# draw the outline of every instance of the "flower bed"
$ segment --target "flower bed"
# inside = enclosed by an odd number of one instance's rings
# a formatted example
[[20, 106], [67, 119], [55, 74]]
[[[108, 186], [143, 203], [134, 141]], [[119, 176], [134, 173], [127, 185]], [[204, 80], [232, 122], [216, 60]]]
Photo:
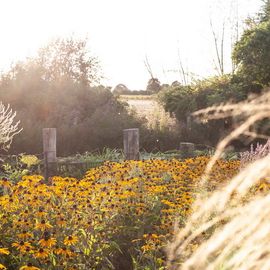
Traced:
[[[52, 177], [50, 184], [45, 183], [41, 175], [25, 176], [17, 184], [13, 184], [7, 180], [0, 180], [0, 185], [5, 187], [6, 194], [0, 196], [0, 269], [124, 269], [163, 269], [165, 257], [163, 249], [172, 235], [175, 220], [181, 227], [191, 211], [191, 206], [197, 193], [201, 191], [198, 184], [208, 160], [205, 156], [192, 159], [188, 159], [183, 162], [176, 160], [162, 160], [128, 161], [120, 163], [106, 162], [103, 166], [89, 170], [83, 179]], [[219, 160], [212, 173], [208, 187], [211, 191], [221, 183], [230, 178], [238, 171], [239, 161], [229, 161]]]

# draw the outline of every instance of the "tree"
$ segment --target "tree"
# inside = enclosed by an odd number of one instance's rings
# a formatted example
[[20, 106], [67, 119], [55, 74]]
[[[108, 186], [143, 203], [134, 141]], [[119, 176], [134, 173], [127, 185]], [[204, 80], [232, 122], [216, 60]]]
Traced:
[[5, 150], [9, 148], [12, 142], [14, 136], [20, 132], [22, 130], [18, 128], [19, 122], [14, 123], [14, 119], [16, 115], [16, 112], [13, 112], [9, 105], [8, 106], [4, 106], [4, 105], [1, 101], [0, 104], [0, 148]]
[[260, 22], [269, 21], [270, 19], [270, 0], [264, 0], [264, 5], [261, 12], [260, 11], [258, 15], [258, 19]]
[[233, 56], [234, 59], [239, 66], [238, 71], [243, 77], [244, 79], [253, 84], [257, 84], [262, 87], [269, 84], [270, 80], [270, 69], [269, 65], [270, 57], [270, 22], [262, 22], [254, 28], [246, 30], [239, 42], [236, 45]]
[[156, 78], [151, 78], [148, 82], [146, 90], [151, 92], [156, 93], [160, 91], [161, 90], [161, 86], [160, 81]]
[[270, 81], [270, 68], [269, 64], [270, 60], [270, 22], [269, 15], [270, 3], [268, 0], [265, 5], [264, 12], [263, 14], [260, 14], [258, 22], [251, 24], [247, 30], [245, 30], [240, 40], [237, 42], [233, 52], [233, 59], [238, 66], [238, 75], [247, 83], [252, 87], [249, 88], [255, 88], [260, 89], [264, 87], [269, 85]]
[[126, 94], [128, 94], [130, 91], [128, 87], [126, 85], [122, 84], [118, 84], [118, 86], [117, 84], [113, 90], [113, 93], [117, 95]]
[[177, 81], [173, 81], [171, 84], [172, 87], [180, 87], [181, 85], [181, 83], [180, 82], [176, 80]]
[[87, 39], [75, 39], [71, 37], [69, 38], [59, 38], [54, 40], [44, 47], [39, 50], [37, 57], [29, 58], [26, 63], [18, 63], [12, 70], [12, 76], [15, 76], [23, 72], [28, 72], [34, 68], [35, 72], [45, 81], [54, 81], [68, 78], [85, 85], [92, 85], [99, 82], [100, 76], [99, 72], [100, 68], [97, 58], [90, 55], [87, 49]]

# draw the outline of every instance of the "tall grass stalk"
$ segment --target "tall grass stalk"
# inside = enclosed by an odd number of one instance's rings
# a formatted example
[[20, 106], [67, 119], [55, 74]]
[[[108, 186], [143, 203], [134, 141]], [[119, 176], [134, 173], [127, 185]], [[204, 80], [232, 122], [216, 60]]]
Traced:
[[[252, 160], [250, 164], [240, 170], [239, 173], [224, 186], [210, 195], [206, 196], [199, 195], [193, 207], [193, 213], [183, 229], [178, 229], [176, 225], [174, 240], [168, 245], [167, 252], [167, 266], [169, 270], [179, 269], [208, 270], [220, 269], [243, 270], [255, 270], [270, 269], [270, 196], [269, 192], [254, 192], [255, 189], [261, 182], [263, 178], [266, 182], [270, 174], [270, 155], [263, 155], [260, 159]], [[221, 156], [226, 146], [234, 139], [243, 134], [250, 136], [254, 136], [254, 132], [250, 132], [252, 126], [257, 122], [263, 119], [270, 117], [270, 93], [266, 93], [259, 97], [255, 98], [251, 98], [239, 104], [227, 104], [209, 108], [198, 112], [194, 115], [205, 118], [212, 119], [227, 117], [242, 118], [242, 121], [237, 128], [222, 141], [218, 145], [217, 150], [208, 165], [202, 180], [202, 187], [207, 186], [209, 175], [213, 166]]]

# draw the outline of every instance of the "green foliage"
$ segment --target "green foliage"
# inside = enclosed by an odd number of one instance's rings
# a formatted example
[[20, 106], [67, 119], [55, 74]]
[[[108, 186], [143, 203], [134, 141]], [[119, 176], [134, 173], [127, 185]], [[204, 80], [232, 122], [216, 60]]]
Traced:
[[250, 93], [261, 93], [261, 90], [267, 86], [269, 86], [270, 80], [270, 70], [269, 66], [270, 56], [270, 0], [265, 0], [263, 6], [262, 11], [257, 14], [254, 18], [249, 18], [247, 21], [247, 28], [240, 39], [235, 45], [234, 50], [232, 56], [233, 61], [238, 65], [237, 72], [237, 80], [241, 85], [245, 92]]
[[13, 182], [16, 182], [20, 180], [22, 176], [35, 173], [41, 173], [40, 166], [39, 166], [41, 161], [35, 156], [31, 155], [19, 154], [20, 155], [15, 155], [7, 156], [3, 159], [1, 161], [0, 174], [0, 178], [6, 178]]
[[159, 99], [165, 109], [177, 118], [181, 126], [181, 139], [197, 143], [201, 143], [211, 145], [215, 145], [221, 137], [225, 135], [224, 128], [230, 127], [230, 119], [213, 120], [200, 123], [191, 117], [192, 113], [198, 110], [214, 105], [231, 101], [239, 101], [247, 97], [240, 84], [236, 82], [237, 76], [225, 75], [224, 76], [214, 77], [196, 81], [189, 85], [184, 86], [182, 85], [171, 86], [163, 90], [159, 94]]
[[270, 1], [268, 0], [263, 0], [264, 4], [262, 8], [262, 10], [263, 11], [259, 12], [258, 17], [258, 19], [260, 22], [269, 21], [270, 17]]
[[123, 160], [124, 159], [124, 155], [122, 150], [118, 149], [102, 148], [104, 149], [90, 152], [86, 152], [82, 154], [78, 154], [71, 156], [65, 157], [60, 159], [60, 161], [69, 162], [98, 162], [111, 161], [115, 161], [119, 162]]
[[253, 86], [254, 89], [255, 85], [259, 89], [269, 85], [270, 79], [270, 69], [269, 65], [270, 57], [270, 21], [268, 20], [263, 22], [259, 23], [254, 27], [252, 27], [246, 30], [240, 40], [236, 45], [233, 54], [233, 58], [235, 62], [239, 65], [238, 72], [245, 81]]
[[236, 101], [243, 99], [245, 97], [240, 88], [236, 83], [233, 83], [233, 77], [229, 75], [224, 76], [208, 78], [203, 80], [193, 82], [191, 85], [183, 86], [170, 87], [166, 89], [159, 94], [159, 99], [164, 106], [165, 110], [171, 113], [175, 114], [178, 120], [185, 120], [188, 115], [197, 110], [211, 106], [217, 104], [227, 102], [231, 100]]
[[168, 88], [164, 91], [161, 92], [159, 97], [164, 106], [165, 110], [171, 113], [174, 113], [177, 119], [181, 120], [186, 118], [188, 114], [194, 110], [194, 101], [193, 97], [194, 97], [193, 89], [189, 86], [179, 86], [175, 87], [172, 87]]

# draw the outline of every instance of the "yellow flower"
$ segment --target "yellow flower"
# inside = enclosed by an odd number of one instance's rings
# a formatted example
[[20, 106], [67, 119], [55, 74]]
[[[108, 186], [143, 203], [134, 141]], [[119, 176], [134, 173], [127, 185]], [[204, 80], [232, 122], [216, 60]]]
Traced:
[[153, 250], [153, 246], [152, 246], [148, 244], [145, 245], [141, 247], [141, 248], [143, 252], [144, 253], [148, 251], [149, 251]]
[[44, 220], [40, 220], [42, 221], [39, 223], [37, 223], [36, 228], [41, 230], [44, 231], [44, 230], [52, 228], [53, 226], [49, 224], [49, 223]]
[[41, 218], [47, 215], [47, 213], [41, 210], [39, 210], [36, 214], [37, 217]]
[[23, 155], [20, 160], [23, 163], [27, 165], [27, 167], [31, 167], [30, 166], [38, 164], [41, 161], [34, 155]]
[[30, 250], [32, 247], [30, 243], [28, 242], [21, 241], [21, 242], [18, 243], [18, 242], [13, 243], [12, 246], [15, 247], [16, 247], [16, 249], [23, 253], [26, 252], [30, 251]]
[[78, 238], [77, 236], [69, 235], [71, 236], [67, 236], [64, 240], [64, 244], [69, 246], [72, 245], [76, 244], [78, 242]]
[[40, 270], [40, 268], [34, 266], [30, 263], [27, 264], [27, 265], [20, 267], [20, 269], [18, 270]]
[[75, 254], [70, 250], [65, 247], [61, 248], [57, 249], [56, 248], [55, 253], [59, 255], [69, 256], [69, 257]]
[[151, 234], [145, 234], [144, 233], [143, 238], [155, 239], [158, 239], [160, 237], [156, 234], [152, 233], [153, 234], [149, 233]]
[[9, 255], [10, 253], [8, 249], [6, 248], [0, 248], [0, 254], [2, 254]]
[[23, 239], [29, 238], [33, 237], [33, 234], [25, 231], [21, 232], [23, 233], [18, 234], [18, 238]]
[[7, 188], [11, 187], [11, 182], [9, 181], [5, 178], [4, 178], [0, 180], [0, 185]]
[[41, 248], [39, 249], [34, 253], [34, 257], [36, 258], [43, 259], [48, 257], [49, 255], [49, 251], [46, 249]]
[[62, 217], [56, 221], [56, 224], [61, 227], [63, 227], [66, 223], [65, 219]]
[[[7, 239], [13, 239], [5, 236], [15, 237], [9, 250], [1, 246], [0, 255], [9, 253], [17, 257], [28, 256], [23, 259], [20, 270], [38, 270], [39, 268], [27, 263], [27, 258], [31, 258], [31, 262], [39, 262], [38, 266], [46, 263], [45, 269], [54, 268], [51, 256], [57, 255], [57, 265], [63, 262], [68, 270], [67, 261], [72, 258], [72, 265], [78, 265], [81, 260], [81, 256], [76, 257], [77, 253], [72, 248], [79, 244], [83, 254], [88, 255], [93, 253], [88, 264], [98, 263], [99, 250], [93, 247], [107, 248], [107, 241], [112, 235], [121, 234], [124, 224], [123, 216], [129, 215], [132, 220], [129, 226], [141, 228], [148, 233], [141, 237], [133, 234], [130, 243], [144, 253], [161, 255], [162, 248], [171, 237], [173, 233], [173, 225], [175, 220], [181, 218], [181, 227], [192, 210], [191, 206], [196, 196], [201, 192], [198, 185], [209, 158], [193, 158], [186, 161], [174, 160], [156, 160], [116, 162], [106, 162], [103, 166], [90, 169], [82, 180], [68, 177], [53, 177], [50, 185], [43, 183], [41, 175], [25, 176], [15, 185], [10, 186], [6, 195], [0, 196], [0, 219], [3, 224], [7, 225], [2, 233]], [[226, 161], [219, 161], [214, 169], [209, 182], [209, 190], [213, 190], [237, 171], [239, 164]], [[147, 218], [153, 215], [157, 216], [157, 219], [149, 219], [150, 225]], [[148, 224], [139, 224], [140, 219], [146, 220]], [[89, 237], [89, 241], [80, 241]], [[69, 231], [72, 227], [74, 231]], [[160, 265], [164, 264], [160, 260]]]
[[56, 239], [54, 238], [44, 238], [43, 240], [42, 238], [39, 242], [39, 243], [42, 247], [46, 247], [50, 248], [56, 244]]
[[4, 265], [0, 263], [0, 270], [6, 270], [7, 269]]

